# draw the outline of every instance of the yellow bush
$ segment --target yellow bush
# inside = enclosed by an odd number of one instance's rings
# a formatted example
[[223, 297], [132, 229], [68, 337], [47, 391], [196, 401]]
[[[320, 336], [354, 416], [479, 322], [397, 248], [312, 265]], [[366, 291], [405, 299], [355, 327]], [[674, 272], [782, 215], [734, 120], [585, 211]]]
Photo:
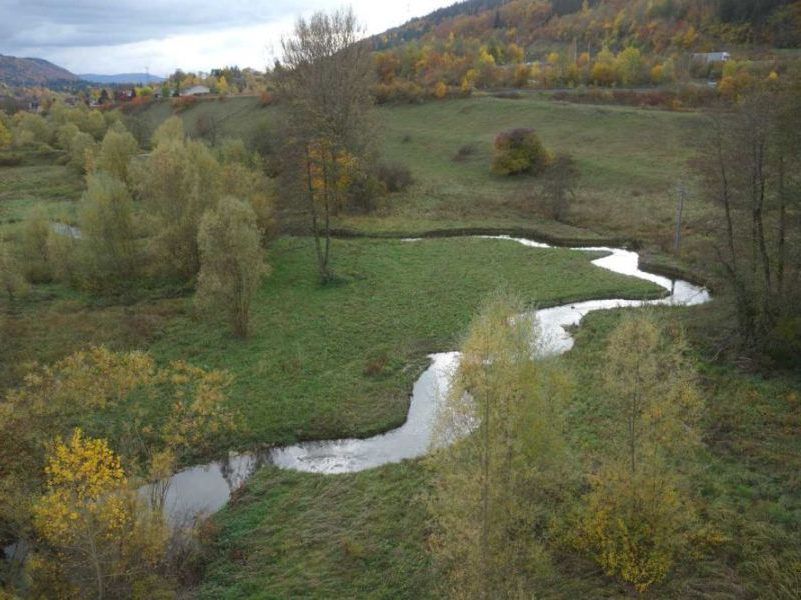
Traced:
[[625, 468], [609, 468], [596, 478], [580, 520], [575, 545], [592, 556], [609, 576], [616, 576], [631, 584], [640, 592], [663, 580], [676, 560], [688, 546], [695, 519], [692, 507], [671, 478], [662, 473], [646, 473], [633, 476]]

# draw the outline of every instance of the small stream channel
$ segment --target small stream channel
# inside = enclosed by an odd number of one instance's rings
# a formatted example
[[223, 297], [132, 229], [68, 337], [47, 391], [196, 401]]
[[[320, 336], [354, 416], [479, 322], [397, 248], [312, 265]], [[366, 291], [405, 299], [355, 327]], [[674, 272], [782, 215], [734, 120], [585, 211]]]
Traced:
[[[182, 470], [164, 482], [141, 487], [140, 493], [149, 495], [156, 485], [166, 486], [165, 509], [169, 521], [174, 524], [182, 524], [215, 512], [226, 504], [232, 492], [241, 486], [260, 466], [270, 464], [283, 469], [314, 473], [331, 474], [355, 472], [422, 456], [429, 450], [440, 399], [446, 395], [450, 378], [459, 361], [459, 352], [444, 352], [430, 355], [430, 365], [415, 382], [410, 399], [410, 406], [406, 422], [396, 429], [368, 438], [307, 442], [276, 448], [263, 452], [230, 453], [227, 458]], [[682, 280], [674, 280], [640, 270], [638, 253], [624, 249], [604, 247], [571, 248], [575, 251], [606, 253], [591, 263], [601, 268], [652, 282], [667, 290], [664, 297], [652, 300], [592, 300], [537, 310], [535, 314], [540, 324], [541, 336], [539, 347], [543, 355], [563, 354], [572, 348], [574, 343], [568, 329], [579, 324], [585, 315], [593, 311], [620, 308], [664, 305], [687, 306], [702, 304], [710, 300], [710, 293], [704, 288]], [[479, 236], [488, 239], [498, 239], [534, 248], [552, 248], [548, 244], [507, 236]], [[76, 232], [69, 230], [65, 234], [75, 236]], [[420, 241], [409, 239], [409, 244]]]
[[[459, 352], [444, 352], [430, 355], [431, 363], [413, 385], [407, 421], [398, 428], [369, 438], [306, 442], [272, 449], [262, 453], [231, 453], [226, 459], [192, 467], [179, 472], [170, 478], [166, 498], [165, 509], [171, 522], [179, 522], [197, 516], [213, 513], [226, 504], [232, 491], [242, 485], [259, 466], [271, 464], [283, 469], [314, 473], [331, 474], [354, 472], [422, 456], [428, 451], [437, 414], [439, 400], [446, 394], [450, 377], [459, 362]], [[593, 300], [563, 305], [536, 311], [541, 330], [540, 351], [545, 355], [559, 355], [573, 348], [573, 340], [566, 329], [578, 325], [585, 315], [593, 311], [617, 308], [664, 305], [687, 306], [702, 304], [710, 300], [710, 293], [704, 288], [682, 280], [674, 280], [640, 270], [638, 253], [624, 249], [604, 247], [586, 247], [572, 250], [605, 253], [603, 257], [593, 261], [594, 265], [618, 273], [653, 282], [666, 290], [665, 297], [653, 300]], [[506, 236], [480, 236], [489, 239], [500, 239], [534, 248], [552, 248], [548, 244]], [[149, 493], [150, 487], [146, 486], [142, 492]], [[420, 240], [406, 240], [411, 244]]]

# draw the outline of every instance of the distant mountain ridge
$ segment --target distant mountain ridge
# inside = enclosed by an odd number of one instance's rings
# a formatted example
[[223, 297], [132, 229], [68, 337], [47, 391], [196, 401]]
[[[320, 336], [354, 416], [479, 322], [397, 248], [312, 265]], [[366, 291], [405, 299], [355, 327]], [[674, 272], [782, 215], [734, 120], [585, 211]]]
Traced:
[[159, 84], [164, 82], [166, 78], [146, 73], [123, 73], [119, 74], [104, 75], [102, 74], [79, 74], [78, 77], [83, 80], [93, 83], [105, 85], [134, 84], [138, 85], [143, 84]]
[[0, 82], [16, 87], [31, 86], [46, 86], [56, 84], [64, 84], [77, 83], [81, 80], [77, 75], [44, 59], [34, 58], [22, 58], [0, 54]]

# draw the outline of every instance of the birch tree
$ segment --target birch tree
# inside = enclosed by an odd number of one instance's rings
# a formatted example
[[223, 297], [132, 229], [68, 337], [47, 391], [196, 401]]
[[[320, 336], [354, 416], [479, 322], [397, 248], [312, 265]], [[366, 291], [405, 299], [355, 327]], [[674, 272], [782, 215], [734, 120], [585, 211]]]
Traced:
[[282, 41], [283, 57], [277, 80], [280, 92], [288, 106], [291, 132], [287, 160], [289, 164], [287, 172], [298, 195], [302, 198], [309, 216], [320, 280], [325, 283], [333, 279], [331, 259], [331, 217], [342, 202], [341, 180], [348, 157], [365, 157], [369, 137], [368, 112], [372, 104], [369, 89], [372, 68], [368, 46], [360, 42], [361, 31], [352, 10], [340, 10], [331, 14], [315, 13], [309, 20], [299, 19], [292, 36]]

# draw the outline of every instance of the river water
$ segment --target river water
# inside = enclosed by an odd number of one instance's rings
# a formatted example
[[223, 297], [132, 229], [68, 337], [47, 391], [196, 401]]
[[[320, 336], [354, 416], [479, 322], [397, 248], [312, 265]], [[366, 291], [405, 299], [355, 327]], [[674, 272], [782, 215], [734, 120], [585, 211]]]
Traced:
[[[259, 466], [271, 464], [283, 469], [314, 473], [331, 474], [354, 472], [425, 455], [429, 448], [440, 399], [446, 395], [450, 377], [459, 362], [459, 352], [445, 352], [430, 355], [430, 365], [415, 382], [410, 399], [410, 407], [406, 422], [396, 429], [369, 438], [308, 442], [277, 448], [261, 453], [231, 453], [226, 459], [188, 468], [173, 475], [168, 481], [165, 508], [169, 520], [174, 523], [184, 522], [219, 510], [228, 500], [232, 492], [242, 485]], [[652, 282], [665, 289], [665, 297], [653, 300], [593, 300], [538, 310], [535, 314], [539, 322], [541, 335], [539, 350], [543, 355], [559, 355], [571, 349], [574, 342], [567, 329], [579, 324], [584, 316], [593, 311], [625, 307], [637, 307], [661, 305], [690, 306], [708, 302], [711, 296], [706, 289], [682, 280], [673, 280], [640, 270], [638, 253], [624, 249], [603, 247], [574, 248], [579, 252], [604, 252], [604, 256], [592, 262], [600, 268]], [[516, 243], [535, 248], [550, 248], [548, 244], [506, 236], [480, 236]], [[150, 493], [152, 486], [144, 486], [141, 493]], [[419, 240], [405, 240], [413, 244]]]

